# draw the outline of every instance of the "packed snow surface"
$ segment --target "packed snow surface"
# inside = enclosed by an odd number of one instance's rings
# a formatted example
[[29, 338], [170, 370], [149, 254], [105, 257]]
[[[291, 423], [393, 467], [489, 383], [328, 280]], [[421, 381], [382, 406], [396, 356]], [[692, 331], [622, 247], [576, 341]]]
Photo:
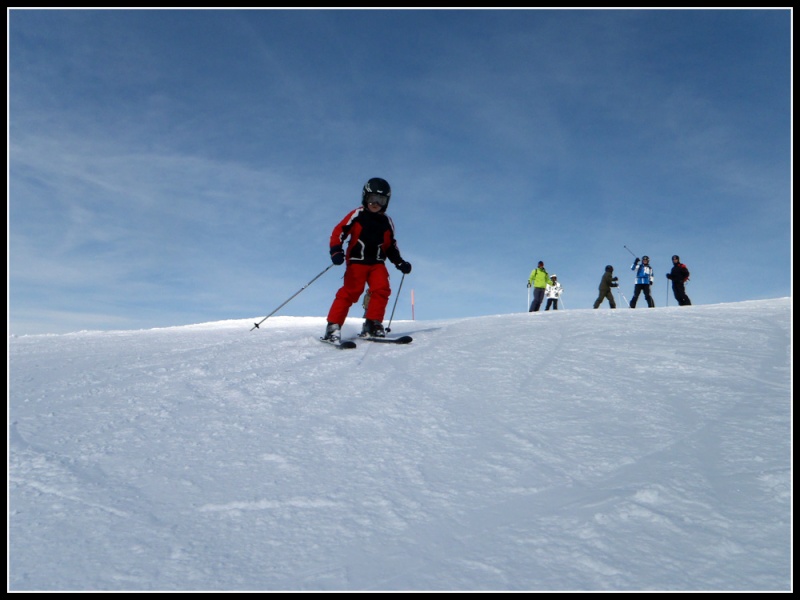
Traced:
[[[392, 322], [391, 335], [413, 335], [413, 344], [398, 346], [359, 341], [357, 349], [340, 351], [319, 342], [325, 318], [273, 316], [252, 332], [253, 319], [138, 331], [96, 331], [8, 338], [9, 370], [9, 590], [623, 590], [791, 590], [791, 310], [789, 298], [716, 305], [627, 309], [577, 309], [436, 321]], [[361, 320], [353, 318], [344, 325], [345, 335], [356, 335]]]

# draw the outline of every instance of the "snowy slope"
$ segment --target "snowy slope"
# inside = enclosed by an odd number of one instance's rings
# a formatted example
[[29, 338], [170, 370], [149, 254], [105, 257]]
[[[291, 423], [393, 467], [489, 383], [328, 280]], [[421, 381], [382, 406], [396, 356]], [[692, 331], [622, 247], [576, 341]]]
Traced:
[[[395, 321], [392, 333], [415, 336], [409, 347], [359, 343], [357, 350], [339, 351], [319, 343], [325, 319], [274, 316], [250, 333], [254, 319], [139, 331], [82, 332], [64, 335], [9, 337], [9, 590], [791, 590], [791, 299], [771, 300], [678, 308], [567, 310], [431, 322]], [[356, 334], [361, 320], [347, 322], [344, 333]]]

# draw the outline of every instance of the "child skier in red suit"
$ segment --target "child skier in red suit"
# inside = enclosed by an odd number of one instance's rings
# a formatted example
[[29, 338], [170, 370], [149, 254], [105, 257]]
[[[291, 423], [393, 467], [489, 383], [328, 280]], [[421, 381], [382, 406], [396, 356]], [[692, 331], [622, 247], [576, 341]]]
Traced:
[[[329, 311], [324, 339], [336, 343], [341, 339], [341, 327], [345, 322], [350, 308], [361, 296], [368, 284], [371, 296], [366, 310], [362, 336], [385, 337], [385, 332], [382, 323], [391, 292], [388, 272], [384, 262], [388, 258], [404, 275], [411, 272], [411, 265], [402, 258], [395, 239], [393, 221], [385, 214], [392, 193], [388, 182], [380, 178], [372, 178], [362, 188], [362, 206], [349, 212], [334, 228], [330, 240], [330, 253], [332, 262], [337, 265], [347, 262], [343, 286], [338, 290]], [[349, 237], [346, 253], [343, 249], [344, 241]]]

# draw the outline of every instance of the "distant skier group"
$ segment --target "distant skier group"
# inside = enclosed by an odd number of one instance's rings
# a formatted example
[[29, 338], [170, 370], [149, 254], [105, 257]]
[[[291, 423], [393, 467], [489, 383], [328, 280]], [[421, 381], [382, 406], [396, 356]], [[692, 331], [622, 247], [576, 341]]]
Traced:
[[[538, 312], [545, 297], [548, 299], [545, 310], [558, 309], [558, 300], [563, 292], [563, 288], [556, 275], [548, 275], [543, 261], [539, 261], [536, 268], [531, 272], [527, 286], [533, 290], [533, 295], [528, 312]], [[635, 309], [639, 296], [643, 294], [649, 308], [656, 307], [650, 291], [654, 273], [649, 257], [645, 255], [641, 259], [636, 257], [630, 269], [636, 273], [634, 292], [628, 307]], [[673, 295], [680, 306], [692, 305], [685, 289], [685, 285], [691, 275], [685, 264], [681, 263], [679, 255], [672, 255], [673, 268], [665, 275], [672, 283]], [[616, 305], [612, 290], [619, 286], [619, 278], [613, 275], [614, 267], [607, 264], [598, 287], [598, 296], [593, 305], [594, 309], [598, 309], [604, 300], [608, 301], [610, 308], [615, 309]]]

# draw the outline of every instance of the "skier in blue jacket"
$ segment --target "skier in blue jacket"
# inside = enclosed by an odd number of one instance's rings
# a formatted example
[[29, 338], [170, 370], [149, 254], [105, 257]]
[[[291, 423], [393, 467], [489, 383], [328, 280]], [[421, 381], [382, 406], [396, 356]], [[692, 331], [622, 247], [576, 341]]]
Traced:
[[637, 256], [631, 268], [635, 273], [635, 288], [632, 299], [630, 303], [630, 308], [635, 308], [639, 295], [643, 292], [646, 300], [649, 307], [654, 307], [654, 301], [650, 292], [650, 287], [653, 282], [653, 270], [650, 264], [648, 256], [642, 256], [641, 262]]

